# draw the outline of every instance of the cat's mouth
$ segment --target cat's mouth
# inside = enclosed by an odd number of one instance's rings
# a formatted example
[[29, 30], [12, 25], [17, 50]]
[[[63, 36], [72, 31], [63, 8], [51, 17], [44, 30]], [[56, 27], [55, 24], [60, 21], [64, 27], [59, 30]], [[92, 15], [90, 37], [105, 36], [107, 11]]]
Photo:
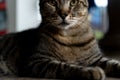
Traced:
[[69, 23], [65, 21], [61, 21], [63, 22], [59, 23], [59, 25], [65, 26], [69, 25]]

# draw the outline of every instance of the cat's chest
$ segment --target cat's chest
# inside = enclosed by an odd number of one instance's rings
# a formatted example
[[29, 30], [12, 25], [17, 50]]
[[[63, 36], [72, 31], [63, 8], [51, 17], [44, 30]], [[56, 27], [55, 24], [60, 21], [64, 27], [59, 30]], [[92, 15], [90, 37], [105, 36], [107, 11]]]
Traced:
[[85, 63], [86, 65], [85, 61], [86, 63], [85, 59], [94, 54], [95, 54], [95, 45], [93, 46], [89, 45], [85, 47], [83, 46], [84, 47], [80, 46], [82, 47], [72, 46], [65, 46], [57, 45], [56, 48], [56, 53], [54, 54], [61, 55], [61, 59], [62, 59], [68, 63], [75, 64], [80, 64], [80, 63], [84, 65]]
[[53, 38], [46, 36], [48, 37], [46, 37], [43, 39], [41, 39], [40, 44], [40, 48], [39, 48], [40, 50], [46, 52], [44, 53], [49, 53], [47, 54], [45, 55], [49, 56], [48, 54], [53, 55], [49, 57], [51, 57], [51, 58], [66, 62], [68, 63], [79, 64], [79, 63], [84, 64], [84, 63], [87, 64], [85, 59], [89, 58], [88, 57], [93, 55], [96, 54], [97, 51], [100, 51], [98, 50], [97, 49], [98, 45], [97, 45], [95, 40], [93, 40], [86, 44], [82, 45], [67, 45], [61, 42], [65, 42], [61, 40], [59, 40], [59, 41]]

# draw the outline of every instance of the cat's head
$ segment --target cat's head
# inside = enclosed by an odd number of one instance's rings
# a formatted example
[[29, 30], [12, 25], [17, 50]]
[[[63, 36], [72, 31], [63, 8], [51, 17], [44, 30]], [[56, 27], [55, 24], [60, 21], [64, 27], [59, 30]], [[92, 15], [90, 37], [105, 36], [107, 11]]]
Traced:
[[43, 22], [48, 24], [51, 25], [56, 26], [60, 28], [68, 28], [75, 25], [80, 23], [84, 21], [85, 21], [85, 20], [87, 17], [88, 11], [87, 13], [88, 4], [87, 0], [40, 0], [40, 11], [42, 16], [42, 20]]

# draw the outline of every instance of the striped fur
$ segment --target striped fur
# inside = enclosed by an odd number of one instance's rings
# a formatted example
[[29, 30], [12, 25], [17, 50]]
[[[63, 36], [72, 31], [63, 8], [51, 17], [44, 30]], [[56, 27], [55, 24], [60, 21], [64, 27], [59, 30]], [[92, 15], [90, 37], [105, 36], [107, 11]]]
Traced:
[[91, 28], [87, 19], [87, 9], [88, 5], [87, 0], [40, 0], [40, 9], [42, 16], [42, 22], [38, 28], [24, 31], [23, 32], [8, 34], [0, 37], [0, 76], [17, 77], [28, 77], [56, 79], [66, 79], [93, 80], [105, 80], [105, 76], [119, 77], [120, 73], [120, 62], [115, 60], [110, 59], [103, 56], [102, 52], [100, 50]]

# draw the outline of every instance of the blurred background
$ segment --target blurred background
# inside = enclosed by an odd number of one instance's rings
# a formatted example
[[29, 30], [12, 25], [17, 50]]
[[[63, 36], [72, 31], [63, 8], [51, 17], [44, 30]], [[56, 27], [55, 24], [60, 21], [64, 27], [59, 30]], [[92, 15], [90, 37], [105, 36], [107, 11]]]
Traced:
[[[93, 29], [94, 29], [96, 37], [99, 42], [101, 48], [103, 52], [110, 54], [113, 56], [112, 54], [116, 55], [119, 54], [120, 50], [120, 15], [120, 0], [88, 0], [89, 2], [89, 20], [91, 24]], [[0, 35], [5, 35], [3, 34], [14, 32], [18, 32], [35, 27], [37, 27], [41, 21], [41, 16], [39, 14], [39, 8], [38, 6], [39, 0], [0, 0]]]

